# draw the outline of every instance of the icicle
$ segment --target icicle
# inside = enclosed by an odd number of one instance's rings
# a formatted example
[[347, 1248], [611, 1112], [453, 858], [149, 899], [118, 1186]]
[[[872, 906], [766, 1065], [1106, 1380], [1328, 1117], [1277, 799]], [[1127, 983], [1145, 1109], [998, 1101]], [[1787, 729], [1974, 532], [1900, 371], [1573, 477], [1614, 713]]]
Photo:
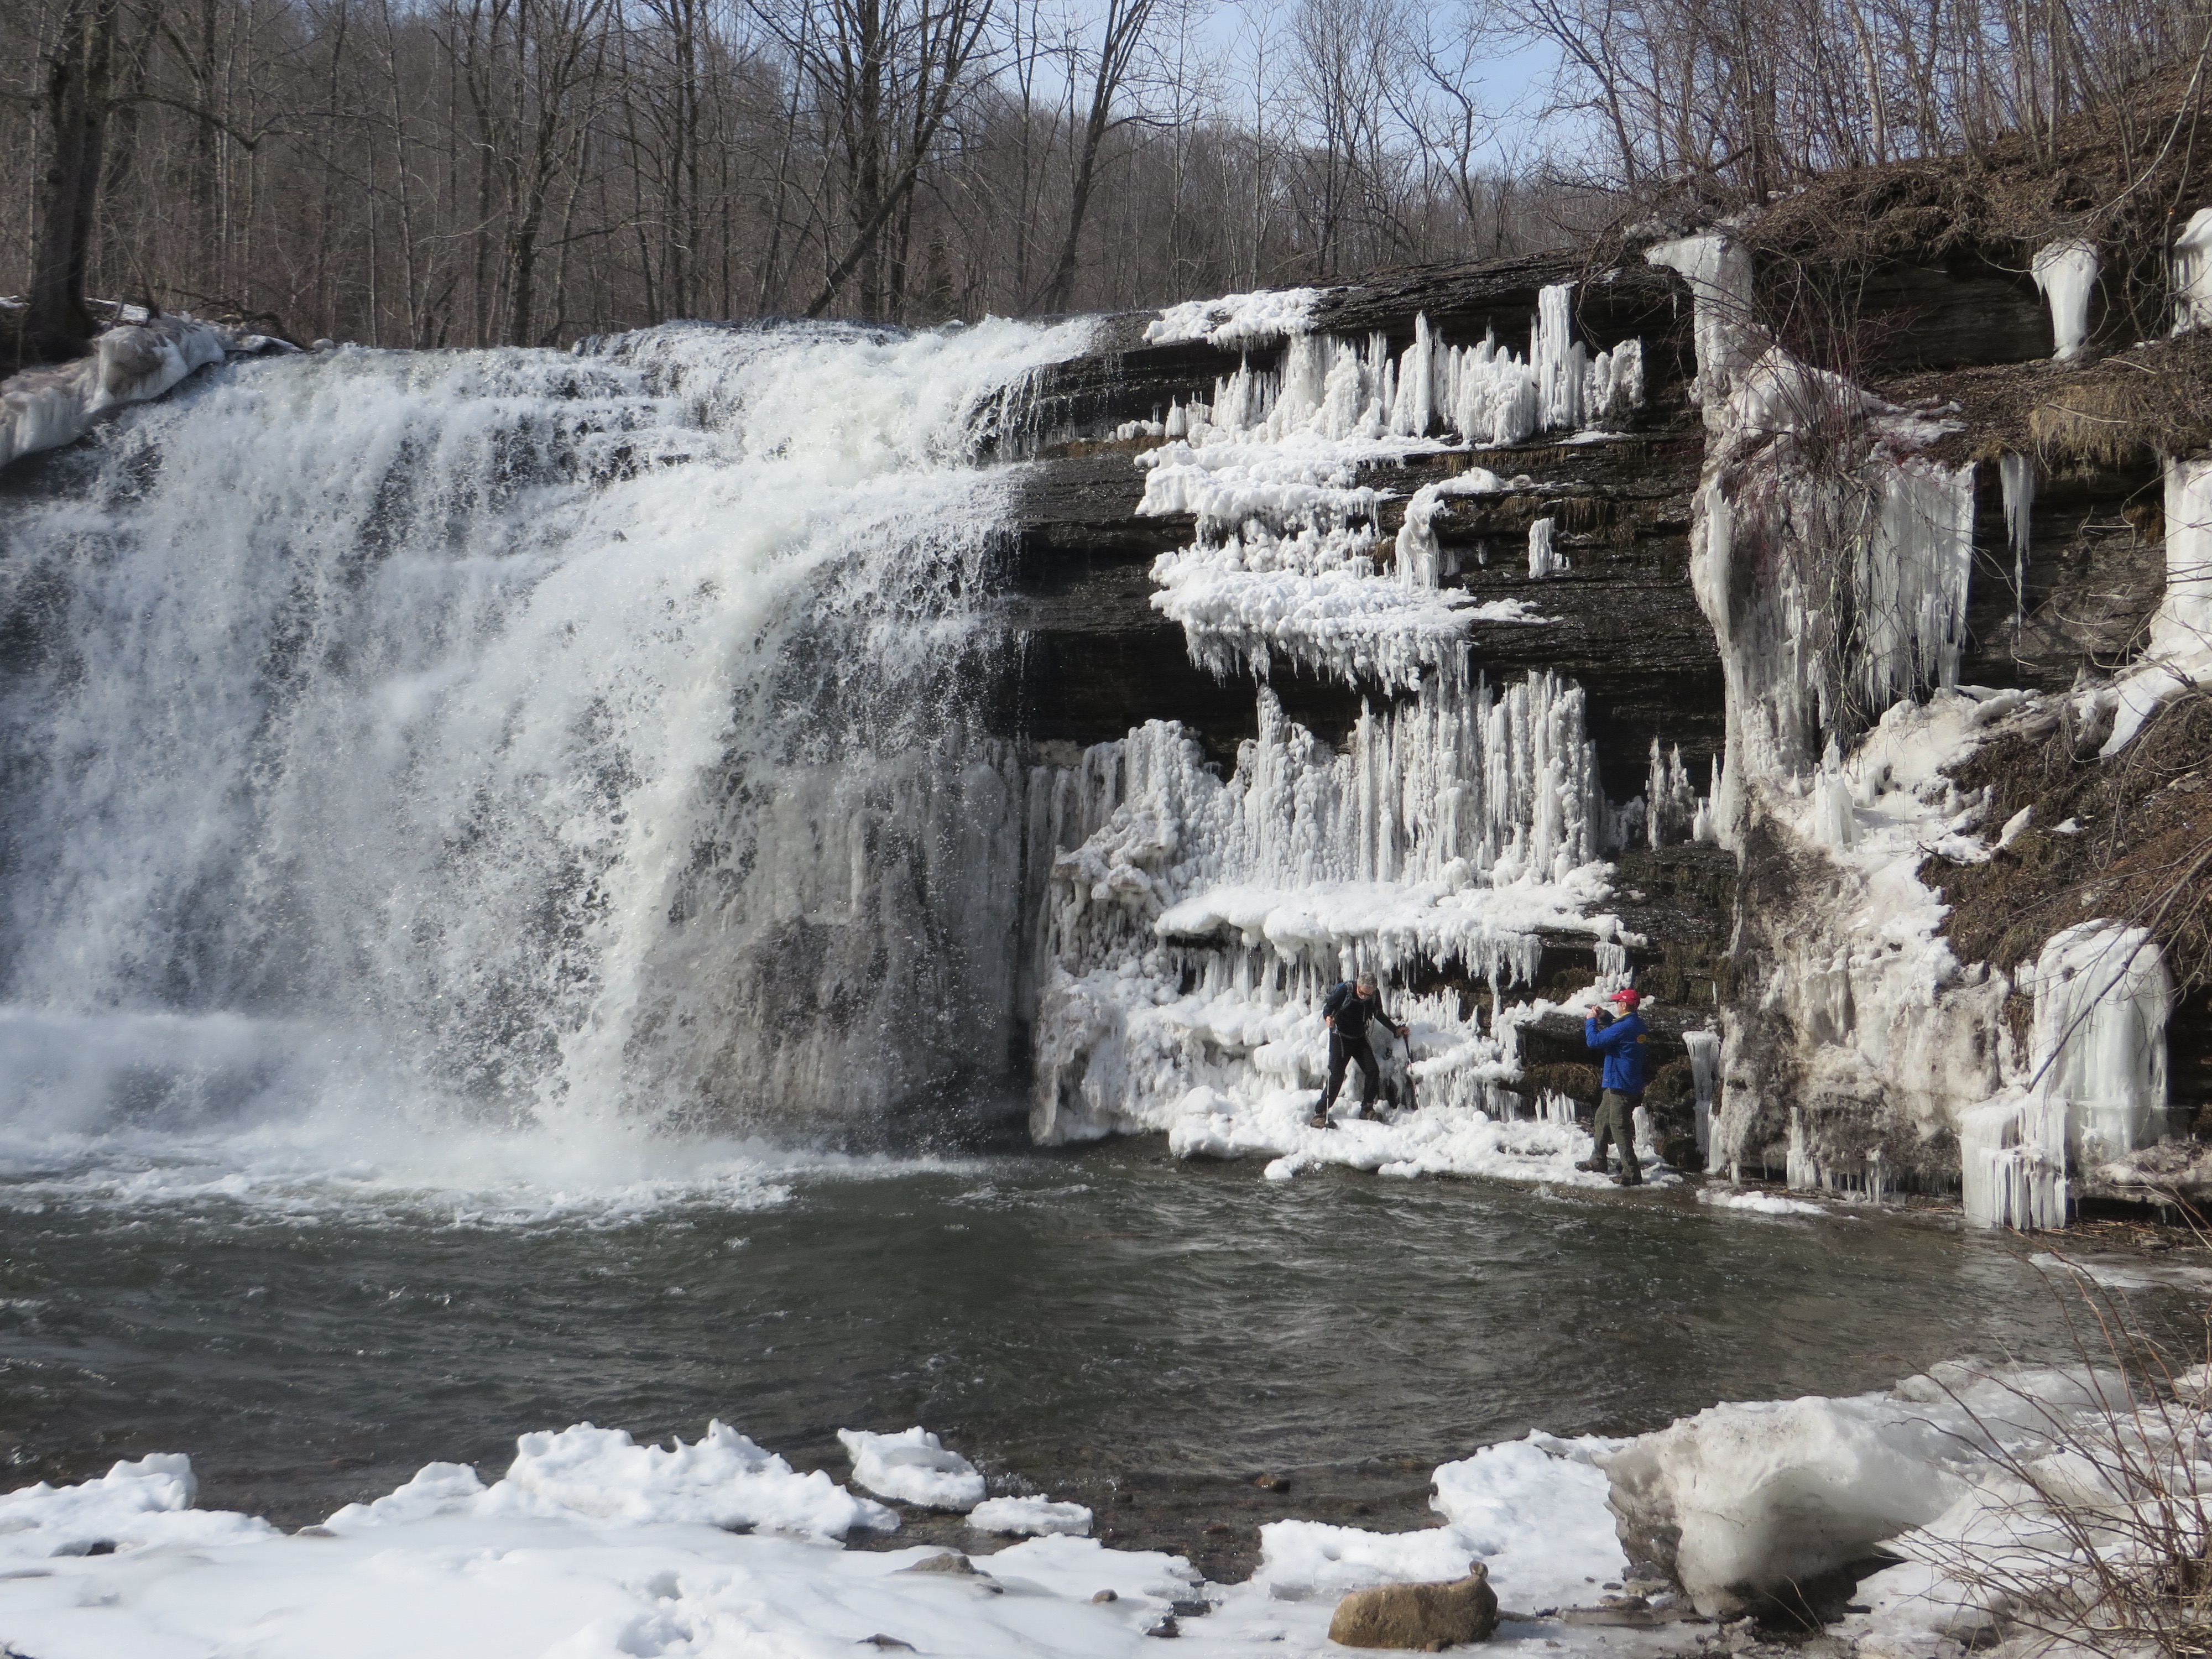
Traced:
[[1572, 283], [1547, 285], [1539, 291], [1539, 310], [1532, 323], [1531, 362], [1538, 388], [1540, 426], [1549, 429], [1579, 428], [1582, 422], [1587, 354], [1571, 337]]
[[1720, 1042], [1719, 1034], [1711, 1030], [1686, 1031], [1682, 1036], [1692, 1063], [1696, 1109], [1695, 1140], [1701, 1156], [1710, 1154], [1711, 1116], [1716, 1097]]
[[1998, 461], [2008, 533], [2014, 563], [2015, 609], [2015, 647], [2024, 629], [2026, 578], [2033, 533], [2033, 515], [2036, 482], [2033, 459], [2020, 452], [2005, 452]]
[[1548, 516], [1532, 521], [1528, 534], [1528, 574], [1533, 579], [1547, 578], [1566, 569], [1566, 558], [1554, 551], [1555, 520]]
[[2034, 254], [2031, 269], [2035, 283], [2048, 301], [2052, 320], [2056, 361], [2071, 361], [2081, 356], [2087, 337], [2089, 308], [2100, 270], [2100, 257], [2094, 245], [2083, 240], [2067, 240], [2045, 246]]

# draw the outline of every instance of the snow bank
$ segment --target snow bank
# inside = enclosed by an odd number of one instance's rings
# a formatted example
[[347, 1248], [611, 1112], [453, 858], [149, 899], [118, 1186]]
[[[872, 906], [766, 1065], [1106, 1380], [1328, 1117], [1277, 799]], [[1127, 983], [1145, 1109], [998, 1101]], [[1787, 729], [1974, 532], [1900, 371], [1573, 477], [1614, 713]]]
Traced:
[[1177, 304], [1166, 308], [1146, 329], [1144, 337], [1148, 343], [1164, 344], [1200, 340], [1225, 349], [1245, 348], [1308, 331], [1316, 304], [1330, 290], [1316, 287], [1282, 290], [1261, 290]]
[[[713, 1659], [726, 1655], [849, 1653], [869, 1643], [975, 1659], [1141, 1659], [1166, 1614], [1182, 1605], [1182, 1644], [1200, 1656], [1267, 1650], [1299, 1656], [1324, 1654], [1335, 1586], [1457, 1575], [1483, 1559], [1507, 1603], [1528, 1608], [1587, 1601], [1623, 1567], [1594, 1460], [1619, 1443], [1533, 1436], [1437, 1470], [1441, 1528], [1395, 1535], [1283, 1522], [1263, 1529], [1264, 1566], [1249, 1584], [1209, 1585], [1180, 1556], [1114, 1549], [1073, 1533], [1082, 1507], [1033, 1498], [992, 1500], [977, 1507], [976, 1525], [1048, 1532], [972, 1559], [973, 1573], [912, 1571], [945, 1554], [928, 1546], [879, 1553], [829, 1548], [818, 1536], [744, 1533], [629, 1502], [639, 1486], [639, 1460], [612, 1442], [569, 1462], [564, 1501], [544, 1507], [497, 1500], [465, 1465], [431, 1464], [398, 1491], [291, 1537], [246, 1516], [193, 1510], [187, 1459], [153, 1457], [75, 1488], [35, 1487], [0, 1498], [0, 1553], [11, 1569], [6, 1626], [10, 1646], [45, 1659], [210, 1659], [249, 1650], [264, 1659]], [[1499, 1640], [1547, 1653], [1608, 1651], [1604, 1637], [1568, 1626]], [[596, 1430], [522, 1440], [599, 1448]], [[585, 1498], [593, 1468], [605, 1475], [606, 1490]]]
[[855, 1483], [881, 1497], [929, 1508], [958, 1511], [970, 1510], [985, 1498], [985, 1479], [967, 1459], [944, 1448], [939, 1437], [918, 1425], [898, 1434], [885, 1434], [842, 1429], [836, 1434], [853, 1461]]
[[[1994, 1560], [2051, 1531], [2040, 1499], [1997, 1468], [1997, 1455], [2034, 1468], [2045, 1487], [2112, 1504], [2073, 1451], [2124, 1400], [2112, 1379], [2075, 1371], [1948, 1364], [1881, 1395], [1721, 1406], [1632, 1441], [1531, 1435], [1437, 1467], [1431, 1503], [1441, 1524], [1396, 1534], [1291, 1519], [1262, 1526], [1261, 1567], [1247, 1584], [1208, 1585], [1182, 1557], [1114, 1550], [1072, 1532], [1088, 1511], [1042, 1498], [990, 1499], [973, 1513], [975, 1528], [1042, 1533], [972, 1561], [974, 1572], [915, 1571], [943, 1550], [841, 1551], [818, 1529], [740, 1532], [714, 1492], [753, 1482], [781, 1462], [719, 1425], [693, 1447], [657, 1452], [595, 1428], [522, 1437], [516, 1473], [488, 1490], [466, 1465], [431, 1463], [399, 1490], [290, 1537], [247, 1516], [195, 1510], [189, 1459], [157, 1455], [72, 1488], [39, 1486], [0, 1496], [0, 1551], [10, 1646], [44, 1659], [206, 1659], [248, 1650], [266, 1659], [709, 1659], [710, 1655], [845, 1653], [872, 1640], [972, 1659], [1031, 1659], [1039, 1653], [1138, 1659], [1174, 1604], [1207, 1603], [1179, 1632], [1197, 1653], [1321, 1656], [1336, 1598], [1371, 1584], [1453, 1578], [1481, 1561], [1504, 1606], [1524, 1616], [1596, 1602], [1637, 1565], [1671, 1565], [1703, 1609], [1727, 1611], [1887, 1547], [1907, 1560], [1863, 1583], [1844, 1633], [1884, 1659], [1936, 1659], [1926, 1640], [1985, 1628], [1994, 1611], [1953, 1578], [1964, 1552]], [[1567, 1623], [1500, 1633], [1500, 1644], [1547, 1654], [1619, 1654], [1621, 1634]], [[2119, 1423], [2157, 1420], [2136, 1448], [2191, 1492], [2190, 1422], [2114, 1411]], [[1695, 1652], [1710, 1627], [1665, 1626], [1630, 1638], [1640, 1655]]]
[[156, 1453], [134, 1462], [117, 1462], [105, 1475], [76, 1486], [58, 1489], [44, 1482], [0, 1495], [0, 1577], [49, 1558], [82, 1556], [96, 1545], [120, 1550], [160, 1547], [195, 1547], [255, 1543], [280, 1535], [265, 1522], [244, 1516], [195, 1510], [197, 1482], [187, 1455]]
[[108, 329], [96, 337], [92, 353], [75, 362], [21, 373], [0, 383], [0, 467], [23, 455], [73, 442], [87, 432], [98, 416], [114, 407], [160, 397], [200, 366], [222, 362], [229, 349], [263, 349], [269, 343], [259, 337], [242, 340], [231, 331], [182, 317], [165, 317]]
[[349, 1505], [325, 1523], [339, 1533], [407, 1523], [437, 1516], [597, 1519], [629, 1525], [681, 1524], [757, 1529], [826, 1540], [841, 1539], [854, 1529], [894, 1531], [898, 1517], [885, 1506], [854, 1496], [819, 1471], [799, 1475], [787, 1462], [726, 1425], [714, 1421], [696, 1443], [673, 1439], [669, 1448], [637, 1445], [627, 1432], [582, 1424], [562, 1431], [525, 1434], [504, 1479], [487, 1489], [465, 1465], [429, 1464], [412, 1482], [371, 1504]]
[[1006, 1497], [977, 1504], [969, 1516], [969, 1525], [979, 1531], [1000, 1534], [1087, 1536], [1092, 1523], [1092, 1513], [1086, 1506], [1070, 1502], [1056, 1502], [1036, 1497]]

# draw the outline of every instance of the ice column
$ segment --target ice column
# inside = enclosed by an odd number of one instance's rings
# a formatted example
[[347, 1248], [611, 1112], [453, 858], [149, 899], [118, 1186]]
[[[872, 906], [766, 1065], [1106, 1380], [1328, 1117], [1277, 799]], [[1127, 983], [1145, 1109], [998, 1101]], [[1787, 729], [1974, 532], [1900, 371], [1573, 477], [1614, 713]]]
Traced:
[[1588, 362], [1585, 349], [1571, 339], [1572, 284], [1553, 284], [1539, 290], [1539, 308], [1530, 337], [1532, 362], [1539, 386], [1542, 425], [1548, 429], [1574, 428], [1581, 426]]
[[2035, 997], [2033, 1054], [2037, 1085], [2046, 1097], [2065, 1104], [2069, 1141], [2081, 1167], [2105, 1162], [2130, 1149], [2154, 1142], [2164, 1128], [2166, 1093], [2166, 1026], [2172, 1002], [2172, 984], [2159, 948], [2146, 929], [2101, 920], [2071, 927], [2047, 941], [2027, 983]]
[[1983, 1224], [2054, 1229], [2066, 1224], [2070, 1170], [2087, 1170], [2158, 1139], [2165, 1129], [2166, 1091], [2166, 1029], [2172, 988], [2158, 946], [2145, 929], [2101, 918], [2054, 934], [2020, 982], [2036, 1001], [2030, 1054], [2033, 1069], [2025, 1093], [1971, 1109], [1960, 1116], [1963, 1202], [1969, 1218]]
[[2081, 356], [2087, 337], [2089, 306], [2100, 271], [2100, 258], [2093, 243], [2077, 240], [2052, 243], [2038, 251], [2032, 260], [2032, 275], [2051, 308], [2057, 361], [2071, 361]]
[[1710, 1152], [1711, 1116], [1715, 1101], [1721, 1037], [1715, 1030], [1686, 1031], [1682, 1036], [1692, 1062], [1695, 1095], [1695, 1140], [1700, 1154]]
[[2176, 302], [2175, 333], [2212, 324], [2212, 207], [2197, 211], [2176, 240], [2172, 268]]
[[1961, 1115], [1960, 1128], [1963, 1208], [1970, 1220], [1984, 1225], [2039, 1230], [2063, 1228], [2069, 1214], [2069, 1185], [2066, 1173], [2066, 1118], [2063, 1105], [2038, 1094], [2021, 1101], [2000, 1102], [1972, 1109]]
[[1749, 254], [1719, 232], [1708, 232], [1654, 246], [1644, 255], [1648, 262], [1678, 270], [1692, 290], [1694, 303], [1693, 337], [1698, 364], [1697, 392], [1700, 400], [1710, 407], [1726, 394], [1736, 374], [1763, 349], [1763, 332], [1753, 321], [1753, 273]]
[[1528, 538], [1528, 574], [1533, 579], [1548, 578], [1566, 568], [1566, 560], [1553, 549], [1557, 521], [1547, 516], [1530, 524]]
[[2007, 452], [1999, 458], [1999, 471], [2008, 538], [2014, 562], [2015, 608], [2015, 644], [2024, 624], [2026, 574], [2032, 540], [2036, 477], [2033, 459], [2021, 452]]

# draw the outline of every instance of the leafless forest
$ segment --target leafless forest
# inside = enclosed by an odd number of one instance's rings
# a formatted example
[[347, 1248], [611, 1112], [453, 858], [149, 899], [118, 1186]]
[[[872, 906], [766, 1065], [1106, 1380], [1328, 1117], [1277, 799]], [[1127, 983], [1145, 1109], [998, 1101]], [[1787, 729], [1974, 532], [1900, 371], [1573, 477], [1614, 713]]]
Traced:
[[[32, 288], [40, 248], [76, 237], [88, 291], [317, 335], [386, 343], [551, 343], [669, 317], [818, 314], [902, 321], [1141, 306], [1384, 265], [1514, 251], [1671, 202], [1725, 210], [1833, 165], [1969, 149], [2094, 106], [2147, 69], [2202, 56], [2208, 21], [2171, 0], [1359, 0], [1212, 5], [1206, 0], [0, 0], [1, 289]], [[1539, 41], [1559, 66], [1540, 86], [1499, 88], [1489, 66]]]

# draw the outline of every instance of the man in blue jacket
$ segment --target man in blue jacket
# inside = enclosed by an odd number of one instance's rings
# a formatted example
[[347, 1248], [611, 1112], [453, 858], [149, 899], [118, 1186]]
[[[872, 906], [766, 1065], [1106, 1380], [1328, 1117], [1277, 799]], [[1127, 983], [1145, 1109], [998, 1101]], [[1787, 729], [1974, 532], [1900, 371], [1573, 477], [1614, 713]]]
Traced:
[[1607, 1172], [1608, 1139], [1618, 1142], [1623, 1169], [1619, 1185], [1641, 1185], [1642, 1177], [1635, 1146], [1634, 1114], [1645, 1090], [1648, 1028], [1637, 1012], [1641, 994], [1626, 988], [1607, 999], [1622, 1009], [1622, 1017], [1613, 1019], [1601, 1012], [1593, 1013], [1585, 1023], [1586, 1047], [1603, 1054], [1601, 1100], [1594, 1126], [1595, 1144], [1592, 1158], [1576, 1167], [1589, 1171]]

